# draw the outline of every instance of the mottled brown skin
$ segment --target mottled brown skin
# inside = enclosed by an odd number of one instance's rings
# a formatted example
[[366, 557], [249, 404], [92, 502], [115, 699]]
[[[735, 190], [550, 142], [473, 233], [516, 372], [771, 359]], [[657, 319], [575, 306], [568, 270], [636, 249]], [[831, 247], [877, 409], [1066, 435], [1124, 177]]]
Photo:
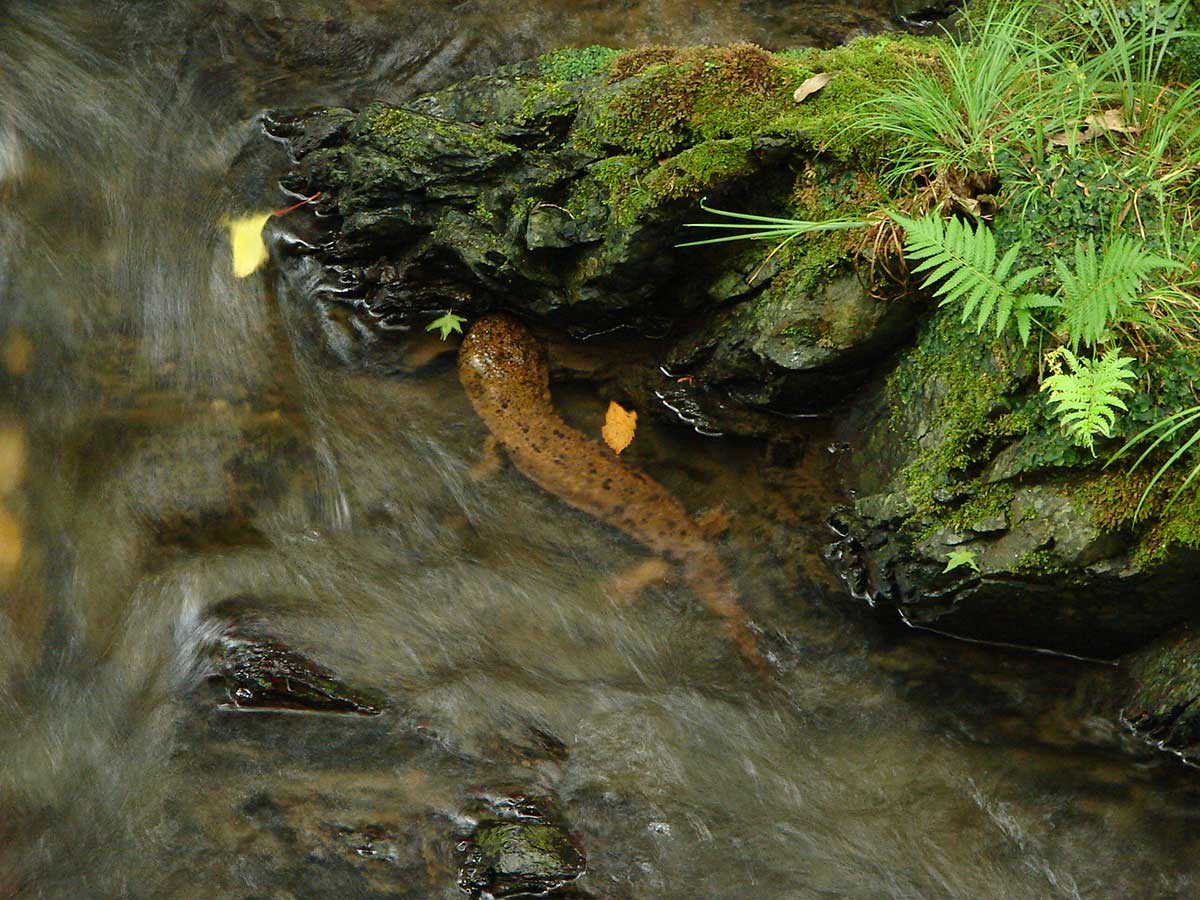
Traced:
[[623, 464], [611, 449], [567, 425], [553, 407], [549, 387], [549, 372], [543, 348], [524, 326], [510, 316], [495, 314], [480, 318], [471, 328], [459, 351], [459, 377], [473, 406], [517, 469], [535, 483], [571, 505], [618, 529], [681, 566], [686, 583], [710, 611], [721, 618], [726, 629], [746, 657], [759, 666], [762, 662], [727, 568], [705, 534], [675, 497], [653, 479]]

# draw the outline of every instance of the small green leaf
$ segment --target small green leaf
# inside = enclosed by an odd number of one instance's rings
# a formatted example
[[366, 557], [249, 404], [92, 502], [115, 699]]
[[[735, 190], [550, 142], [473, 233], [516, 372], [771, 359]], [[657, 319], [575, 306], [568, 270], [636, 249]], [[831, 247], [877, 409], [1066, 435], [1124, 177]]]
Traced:
[[451, 332], [462, 333], [462, 324], [467, 321], [464, 317], [458, 316], [451, 312], [447, 312], [442, 316], [434, 320], [426, 327], [426, 331], [431, 331], [440, 330], [440, 335], [442, 341], [446, 340]]
[[961, 567], [968, 567], [978, 575], [981, 571], [977, 561], [976, 551], [968, 550], [956, 550], [949, 553], [946, 566], [943, 571], [943, 574], [954, 570]]

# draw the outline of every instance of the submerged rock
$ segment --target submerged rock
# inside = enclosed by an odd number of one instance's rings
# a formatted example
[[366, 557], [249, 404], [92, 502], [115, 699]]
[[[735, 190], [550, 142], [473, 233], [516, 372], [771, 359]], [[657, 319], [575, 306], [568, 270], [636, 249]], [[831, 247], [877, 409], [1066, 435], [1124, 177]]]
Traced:
[[1137, 653], [1127, 663], [1131, 685], [1130, 691], [1121, 711], [1121, 720], [1137, 734], [1154, 745], [1177, 754], [1193, 764], [1200, 764], [1200, 702], [1200, 634], [1188, 629]]
[[381, 713], [385, 705], [383, 698], [372, 692], [347, 685], [318, 663], [266, 636], [236, 628], [224, 631], [214, 647], [216, 678], [224, 684], [228, 701], [222, 708], [239, 711], [276, 711], [281, 710], [373, 716]]
[[563, 887], [580, 877], [586, 869], [586, 858], [564, 827], [546, 818], [537, 803], [526, 802], [495, 810], [505, 817], [482, 820], [464, 844], [467, 856], [460, 870], [459, 886], [474, 897], [497, 898], [546, 895]]

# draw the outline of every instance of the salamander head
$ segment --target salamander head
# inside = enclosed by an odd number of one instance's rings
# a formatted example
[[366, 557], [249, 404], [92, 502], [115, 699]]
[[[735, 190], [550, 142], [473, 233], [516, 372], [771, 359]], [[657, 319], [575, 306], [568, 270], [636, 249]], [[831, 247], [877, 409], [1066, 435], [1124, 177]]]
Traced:
[[459, 350], [459, 371], [461, 380], [469, 393], [487, 387], [500, 387], [506, 390], [525, 390], [544, 391], [548, 382], [548, 368], [543, 348], [526, 327], [513, 317], [503, 314], [489, 314], [477, 320], [471, 327]]

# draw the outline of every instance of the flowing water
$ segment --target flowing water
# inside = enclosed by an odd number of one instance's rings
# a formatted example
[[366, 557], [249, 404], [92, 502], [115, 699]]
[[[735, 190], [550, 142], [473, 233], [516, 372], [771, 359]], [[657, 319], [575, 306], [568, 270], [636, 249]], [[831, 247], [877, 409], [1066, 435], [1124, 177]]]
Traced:
[[[829, 41], [885, 26], [888, 10], [783, 0], [643, 2], [364, 0], [0, 0], [0, 749], [0, 898], [455, 898], [461, 841], [488, 798], [551, 797], [589, 858], [573, 897], [732, 900], [835, 898], [1186, 898], [1200, 894], [1198, 793], [1190, 771], [1129, 742], [1095, 702], [1102, 666], [977, 648], [885, 627], [868, 618], [825, 572], [823, 515], [840, 490], [820, 422], [794, 447], [705, 439], [647, 418], [629, 456], [697, 510], [722, 505], [733, 523], [721, 544], [778, 666], [773, 686], [745, 671], [691, 595], [677, 582], [651, 588], [634, 603], [613, 600], [609, 578], [640, 561], [639, 548], [540, 491], [509, 468], [485, 480], [472, 473], [484, 436], [445, 356], [418, 366], [402, 341], [361, 354], [294, 283], [231, 276], [223, 218], [287, 203], [275, 184], [284, 162], [256, 116], [268, 107], [399, 99], [558, 45], [755, 41], [774, 47]], [[212, 675], [214, 637], [231, 622], [249, 623], [388, 703], [377, 717], [228, 712]], [[604, 390], [579, 378], [555, 387], [568, 418], [594, 431]]]

